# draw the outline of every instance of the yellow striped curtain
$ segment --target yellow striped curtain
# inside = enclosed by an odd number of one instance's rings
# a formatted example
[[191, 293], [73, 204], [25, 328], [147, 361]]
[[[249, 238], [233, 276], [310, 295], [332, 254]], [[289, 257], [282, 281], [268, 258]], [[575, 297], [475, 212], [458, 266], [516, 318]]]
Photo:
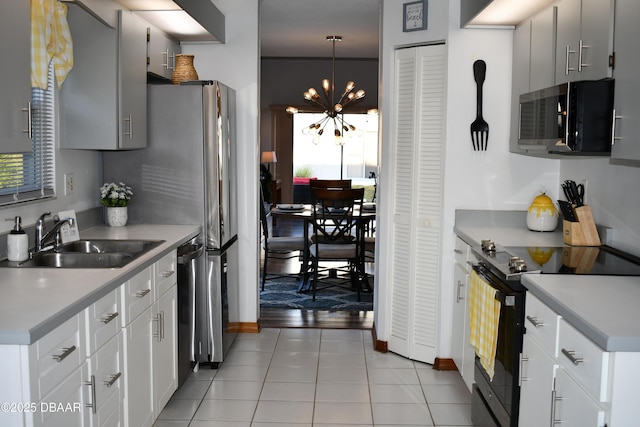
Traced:
[[73, 47], [71, 35], [66, 17], [68, 8], [57, 0], [31, 0], [31, 75], [32, 87], [47, 89], [47, 72], [49, 64], [53, 60], [54, 69], [57, 83], [59, 88], [73, 67]]

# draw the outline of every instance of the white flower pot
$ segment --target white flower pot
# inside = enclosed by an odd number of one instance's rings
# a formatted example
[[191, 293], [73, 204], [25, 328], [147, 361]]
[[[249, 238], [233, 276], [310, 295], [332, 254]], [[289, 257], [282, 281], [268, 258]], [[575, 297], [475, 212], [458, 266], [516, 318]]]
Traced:
[[107, 207], [107, 221], [108, 225], [112, 227], [116, 227], [125, 226], [127, 223], [128, 218], [128, 214], [127, 207]]

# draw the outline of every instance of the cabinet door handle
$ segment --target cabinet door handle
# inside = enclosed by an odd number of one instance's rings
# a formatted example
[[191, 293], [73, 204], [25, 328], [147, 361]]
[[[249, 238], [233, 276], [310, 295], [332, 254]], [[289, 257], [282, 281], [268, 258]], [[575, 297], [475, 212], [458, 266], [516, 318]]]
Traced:
[[575, 351], [566, 350], [564, 347], [561, 351], [574, 365], [578, 365], [584, 361], [584, 359], [575, 356]]
[[132, 114], [129, 114], [127, 118], [126, 116], [123, 121], [128, 122], [128, 128], [129, 128], [128, 132], [123, 133], [131, 139], [133, 139], [132, 124]]
[[92, 408], [93, 415], [97, 413], [96, 393], [95, 380], [95, 375], [91, 375], [91, 380], [84, 383], [86, 385], [91, 387], [91, 399], [92, 399], [91, 403], [84, 404], [86, 408]]
[[107, 388], [109, 388], [121, 377], [121, 373], [119, 371], [118, 373], [111, 375], [109, 380], [107, 381], [103, 381], [103, 384], [107, 386]]
[[168, 62], [168, 69], [173, 70], [175, 69], [175, 52], [172, 52], [171, 56], [170, 54], [171, 62]]
[[158, 314], [156, 314], [152, 320], [156, 325], [156, 332], [152, 333], [152, 336], [156, 338], [158, 342], [162, 342], [161, 329], [161, 316], [159, 312]]
[[169, 271], [165, 271], [160, 274], [162, 278], [167, 278], [171, 276], [176, 272], [172, 270], [167, 270]]
[[32, 130], [32, 106], [31, 102], [27, 102], [27, 108], [23, 108], [22, 111], [26, 113], [27, 113], [27, 129], [24, 129], [22, 132], [27, 134], [28, 138], [32, 139], [33, 135]]
[[531, 323], [537, 328], [541, 327], [545, 325], [544, 322], [538, 321], [540, 320], [536, 317], [533, 317], [528, 315], [527, 317], [526, 315], [526, 319]]
[[461, 288], [463, 287], [463, 283], [459, 280], [458, 279], [457, 294], [457, 303], [461, 302], [465, 298], [461, 296]]
[[578, 68], [578, 72], [582, 72], [583, 68], [585, 68], [589, 66], [588, 64], [583, 64], [583, 49], [587, 49], [591, 46], [584, 45], [584, 44], [583, 40], [579, 40], [579, 47]]
[[522, 382], [528, 380], [528, 377], [524, 377], [523, 374], [523, 362], [527, 362], [530, 360], [521, 353], [520, 356], [520, 381], [519, 385], [522, 386]]
[[72, 352], [76, 350], [76, 346], [72, 345], [71, 347], [66, 348], [62, 348], [63, 353], [59, 355], [53, 355], [52, 358], [58, 362], [60, 362], [70, 355]]
[[568, 76], [570, 71], [575, 71], [575, 69], [569, 67], [569, 60], [570, 54], [572, 54], [576, 52], [572, 50], [571, 51], [570, 45], [566, 45], [565, 56], [565, 61], [566, 59], [565, 66], [565, 75], [567, 75]]
[[160, 313], [161, 325], [161, 340], [164, 340], [165, 336], [165, 320], [164, 311], [161, 311]]
[[557, 396], [556, 390], [552, 390], [551, 399], [551, 409], [550, 422], [550, 426], [552, 427], [556, 424], [559, 424], [563, 422], [561, 420], [557, 420], [555, 419], [556, 409], [556, 404], [557, 402], [562, 400], [562, 398]]
[[163, 67], [168, 70], [169, 68], [169, 52], [167, 48], [166, 50], [162, 51], [163, 61], [162, 67]]
[[623, 119], [623, 116], [618, 116], [616, 115], [616, 111], [614, 108], [613, 113], [612, 127], [611, 138], [611, 145], [614, 146], [616, 141], [623, 139], [620, 137], [616, 137], [616, 121], [619, 120]]
[[101, 319], [99, 320], [105, 324], [111, 323], [110, 322], [119, 316], [119, 312], [109, 313], [108, 315], [101, 318]]
[[151, 289], [144, 289], [144, 290], [137, 292], [136, 295], [138, 298], [142, 298], [148, 294], [150, 293]]
[[454, 253], [459, 254], [463, 254], [463, 251], [459, 249], [454, 249]]

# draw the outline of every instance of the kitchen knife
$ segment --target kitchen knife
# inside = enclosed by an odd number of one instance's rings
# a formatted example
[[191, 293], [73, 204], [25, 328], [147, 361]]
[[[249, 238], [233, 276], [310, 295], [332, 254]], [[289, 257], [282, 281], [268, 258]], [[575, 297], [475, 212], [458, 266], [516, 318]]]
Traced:
[[562, 213], [564, 219], [571, 222], [576, 222], [578, 221], [574, 211], [573, 207], [570, 202], [564, 201], [562, 200], [558, 200], [558, 204]]

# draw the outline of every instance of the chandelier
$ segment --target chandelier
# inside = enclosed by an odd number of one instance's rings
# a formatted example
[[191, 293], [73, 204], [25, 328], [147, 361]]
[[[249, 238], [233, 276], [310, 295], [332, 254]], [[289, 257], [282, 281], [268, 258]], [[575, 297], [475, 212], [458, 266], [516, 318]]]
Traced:
[[[323, 118], [303, 129], [303, 134], [314, 135], [313, 142], [317, 145], [327, 124], [332, 122], [334, 126], [334, 131], [335, 141], [337, 145], [344, 145], [344, 141], [343, 137], [353, 134], [357, 131], [356, 127], [346, 122], [344, 118], [344, 112], [347, 107], [360, 100], [365, 96], [365, 91], [361, 89], [356, 91], [354, 81], [348, 82], [340, 98], [336, 102], [335, 85], [335, 50], [336, 42], [342, 41], [342, 36], [326, 36], [326, 40], [332, 42], [332, 73], [331, 80], [325, 78], [322, 82], [322, 88], [323, 96], [313, 87], [308, 89], [303, 95], [304, 99], [318, 110], [324, 114]], [[298, 108], [290, 106], [285, 110], [292, 115], [299, 112]]]

